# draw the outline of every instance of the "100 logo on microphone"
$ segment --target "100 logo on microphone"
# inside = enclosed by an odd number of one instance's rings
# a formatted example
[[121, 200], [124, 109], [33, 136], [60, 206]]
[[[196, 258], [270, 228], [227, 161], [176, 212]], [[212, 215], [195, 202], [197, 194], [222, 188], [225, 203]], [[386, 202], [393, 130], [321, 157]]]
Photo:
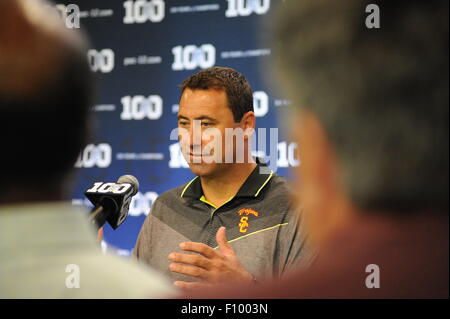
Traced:
[[115, 229], [124, 221], [128, 214], [128, 209], [132, 199], [133, 195], [133, 185], [129, 183], [111, 183], [95, 182], [92, 188], [85, 191], [86, 197], [95, 205], [93, 206], [102, 205], [102, 201], [107, 198], [111, 204], [113, 202], [116, 209], [120, 207], [119, 211], [118, 209], [119, 214], [108, 217], [108, 220], [111, 226]]
[[132, 185], [128, 183], [119, 183], [121, 184], [111, 182], [107, 183], [100, 182], [96, 182], [93, 187], [87, 190], [86, 192], [91, 193], [96, 193], [105, 194], [109, 193], [114, 194], [123, 194], [127, 193], [131, 188], [132, 190]]

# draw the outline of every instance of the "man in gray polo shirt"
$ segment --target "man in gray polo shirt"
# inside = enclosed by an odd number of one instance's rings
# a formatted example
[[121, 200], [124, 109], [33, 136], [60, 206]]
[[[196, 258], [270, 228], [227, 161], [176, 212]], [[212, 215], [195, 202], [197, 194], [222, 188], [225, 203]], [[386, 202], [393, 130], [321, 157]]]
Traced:
[[[236, 160], [239, 147], [235, 139], [223, 139], [229, 129], [253, 130], [255, 126], [252, 91], [248, 82], [242, 74], [230, 68], [215, 67], [198, 72], [183, 82], [178, 118], [178, 128], [186, 134], [179, 134], [182, 152], [196, 178], [185, 184], [161, 194], [154, 203], [152, 209], [141, 230], [134, 251], [135, 258], [170, 276], [176, 286], [183, 288], [194, 288], [206, 285], [231, 281], [248, 282], [281, 275], [294, 265], [305, 265], [310, 258], [305, 247], [305, 236], [299, 229], [299, 215], [295, 213], [291, 203], [286, 180], [272, 172], [265, 164], [252, 160], [250, 156], [242, 162]], [[219, 133], [220, 149], [206, 147], [211, 140], [208, 129], [213, 129]], [[244, 134], [241, 151], [250, 155], [250, 134]], [[195, 129], [201, 130], [201, 138], [195, 138]], [[226, 153], [232, 153], [232, 161], [226, 161]]]

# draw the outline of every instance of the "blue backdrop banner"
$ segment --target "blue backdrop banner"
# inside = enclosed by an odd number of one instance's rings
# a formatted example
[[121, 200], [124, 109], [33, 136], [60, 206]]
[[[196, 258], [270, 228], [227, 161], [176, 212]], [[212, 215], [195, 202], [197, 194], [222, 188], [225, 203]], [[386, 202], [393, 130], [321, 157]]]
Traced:
[[[260, 154], [268, 154], [270, 128], [278, 128], [277, 113], [291, 102], [277, 93], [264, 78], [268, 73], [263, 71], [270, 65], [273, 52], [265, 22], [271, 18], [279, 1], [271, 0], [99, 0], [71, 0], [57, 2], [57, 8], [64, 19], [71, 19], [75, 9], [79, 9], [80, 27], [89, 37], [91, 44], [87, 59], [99, 82], [96, 103], [92, 107], [95, 120], [95, 136], [81, 153], [75, 165], [79, 173], [76, 182], [72, 201], [73, 205], [92, 207], [83, 192], [97, 181], [114, 182], [122, 175], [129, 174], [136, 176], [140, 183], [140, 190], [131, 202], [128, 218], [116, 231], [105, 225], [103, 247], [128, 256], [134, 246], [139, 231], [156, 197], [164, 191], [187, 182], [193, 177], [181, 155], [178, 141], [170, 139], [170, 132], [177, 127], [177, 112], [180, 95], [179, 86], [184, 79], [201, 69], [213, 66], [232, 67], [245, 75], [253, 88], [257, 128], [267, 128], [267, 145], [255, 145]], [[287, 176], [289, 167], [299, 165], [297, 146], [279, 131], [275, 148], [277, 174]]]

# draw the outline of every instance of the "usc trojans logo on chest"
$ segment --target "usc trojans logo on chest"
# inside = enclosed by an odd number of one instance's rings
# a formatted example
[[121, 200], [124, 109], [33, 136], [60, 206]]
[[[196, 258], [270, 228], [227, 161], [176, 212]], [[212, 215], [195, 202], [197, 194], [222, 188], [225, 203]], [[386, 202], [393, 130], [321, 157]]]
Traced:
[[259, 213], [256, 211], [252, 209], [246, 208], [242, 208], [236, 213], [240, 216], [242, 216], [240, 219], [238, 226], [239, 226], [239, 231], [242, 233], [246, 233], [248, 229], [249, 225], [249, 215], [259, 216]]

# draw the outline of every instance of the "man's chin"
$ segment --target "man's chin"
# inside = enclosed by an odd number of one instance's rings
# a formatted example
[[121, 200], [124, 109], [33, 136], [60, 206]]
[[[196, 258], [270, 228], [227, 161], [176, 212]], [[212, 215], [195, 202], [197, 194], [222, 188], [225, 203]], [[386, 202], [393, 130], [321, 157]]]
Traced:
[[198, 176], [207, 176], [211, 174], [213, 172], [214, 168], [214, 164], [202, 163], [194, 163], [190, 162], [192, 163], [188, 163], [189, 167], [193, 174], [197, 175]]

